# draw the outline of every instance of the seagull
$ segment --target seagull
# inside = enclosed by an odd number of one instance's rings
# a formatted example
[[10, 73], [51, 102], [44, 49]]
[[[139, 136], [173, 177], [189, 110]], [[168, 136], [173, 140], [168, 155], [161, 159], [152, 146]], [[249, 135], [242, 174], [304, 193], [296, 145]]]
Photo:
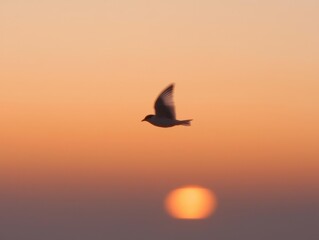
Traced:
[[175, 108], [173, 100], [173, 96], [174, 84], [171, 84], [160, 94], [155, 102], [154, 109], [155, 107], [155, 115], [148, 115], [141, 121], [146, 121], [150, 123], [155, 126], [164, 128], [176, 126], [178, 125], [189, 126], [192, 119], [184, 120], [177, 120], [175, 114]]

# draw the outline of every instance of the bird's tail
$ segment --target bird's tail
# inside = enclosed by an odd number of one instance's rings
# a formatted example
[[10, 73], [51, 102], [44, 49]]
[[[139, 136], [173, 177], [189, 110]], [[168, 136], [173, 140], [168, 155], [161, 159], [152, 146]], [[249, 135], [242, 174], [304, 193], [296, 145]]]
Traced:
[[191, 125], [191, 121], [194, 119], [191, 119], [187, 120], [182, 120], [178, 122], [178, 125], [189, 126]]

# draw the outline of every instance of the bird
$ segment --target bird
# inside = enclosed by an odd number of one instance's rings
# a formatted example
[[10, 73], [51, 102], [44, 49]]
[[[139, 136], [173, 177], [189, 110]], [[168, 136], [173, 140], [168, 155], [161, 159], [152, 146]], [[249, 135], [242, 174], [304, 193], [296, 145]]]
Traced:
[[163, 90], [156, 100], [154, 105], [155, 111], [155, 115], [151, 114], [147, 115], [142, 121], [146, 121], [155, 126], [165, 128], [181, 125], [184, 126], [190, 126], [192, 119], [184, 120], [178, 120], [176, 119], [175, 108], [173, 98], [174, 83], [173, 83]]

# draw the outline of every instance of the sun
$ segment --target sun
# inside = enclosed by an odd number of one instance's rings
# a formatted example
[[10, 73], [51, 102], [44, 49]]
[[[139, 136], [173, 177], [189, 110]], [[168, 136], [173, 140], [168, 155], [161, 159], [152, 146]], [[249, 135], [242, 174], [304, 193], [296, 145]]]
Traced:
[[191, 186], [186, 186], [172, 190], [167, 196], [165, 200], [165, 207], [167, 211], [172, 217], [180, 219], [203, 219], [208, 217], [215, 211], [217, 203], [216, 198], [213, 192], [206, 188], [200, 186], [194, 185], [189, 185]]

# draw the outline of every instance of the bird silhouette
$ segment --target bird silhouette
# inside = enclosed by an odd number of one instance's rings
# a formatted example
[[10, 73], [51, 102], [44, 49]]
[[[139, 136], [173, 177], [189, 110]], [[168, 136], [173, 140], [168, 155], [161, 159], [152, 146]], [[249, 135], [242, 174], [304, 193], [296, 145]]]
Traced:
[[174, 84], [171, 84], [164, 90], [162, 92], [158, 97], [155, 102], [154, 109], [155, 107], [155, 115], [151, 114], [146, 116], [142, 121], [146, 121], [150, 123], [155, 126], [164, 128], [176, 126], [178, 125], [189, 126], [192, 119], [184, 120], [178, 120], [176, 119], [175, 108], [174, 104], [173, 97]]

